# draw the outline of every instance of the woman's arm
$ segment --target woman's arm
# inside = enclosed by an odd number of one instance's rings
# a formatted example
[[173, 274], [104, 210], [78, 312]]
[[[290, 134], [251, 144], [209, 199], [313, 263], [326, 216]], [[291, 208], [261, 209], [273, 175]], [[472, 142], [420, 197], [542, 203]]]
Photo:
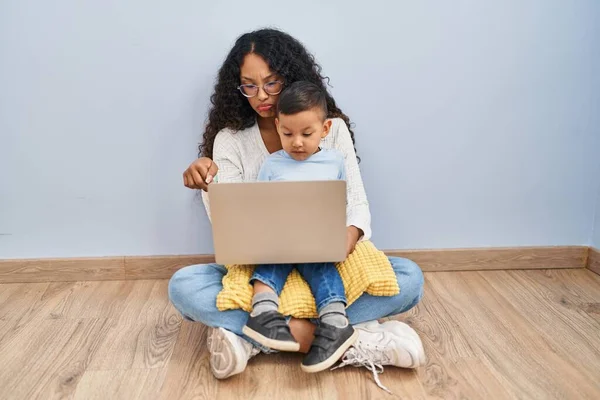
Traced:
[[[239, 152], [232, 137], [230, 132], [226, 131], [221, 131], [215, 139], [213, 150], [213, 162], [217, 167], [218, 173], [214, 179], [215, 182], [228, 183], [243, 182], [242, 165]], [[203, 202], [210, 221], [211, 217], [209, 200], [207, 192], [203, 190], [202, 195]]]
[[345, 164], [347, 188], [347, 227], [356, 227], [356, 230], [348, 232], [349, 237], [356, 237], [356, 240], [360, 239], [362, 230], [362, 240], [368, 240], [371, 236], [371, 216], [369, 206], [353, 144], [350, 134], [344, 121], [340, 119], [334, 119], [334, 129], [338, 128], [334, 144], [335, 148], [343, 154]]
[[191, 189], [199, 189], [206, 191], [208, 186], [212, 181], [218, 170], [217, 166], [209, 157], [201, 157], [194, 161], [183, 173], [183, 181], [185, 186]]

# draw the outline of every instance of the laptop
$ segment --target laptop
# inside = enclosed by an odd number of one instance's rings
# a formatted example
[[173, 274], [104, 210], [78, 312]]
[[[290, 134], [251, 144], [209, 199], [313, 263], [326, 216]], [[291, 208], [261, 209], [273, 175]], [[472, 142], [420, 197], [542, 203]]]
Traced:
[[336, 262], [343, 261], [346, 257], [346, 181], [330, 181], [295, 182], [291, 181], [241, 183], [216, 183], [209, 185], [208, 191], [216, 262], [220, 264], [266, 264]]

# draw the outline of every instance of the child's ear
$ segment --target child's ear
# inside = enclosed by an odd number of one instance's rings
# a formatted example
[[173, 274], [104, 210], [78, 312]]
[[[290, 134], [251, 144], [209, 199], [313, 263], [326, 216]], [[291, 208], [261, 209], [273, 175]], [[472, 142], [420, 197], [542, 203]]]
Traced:
[[325, 138], [329, 133], [331, 129], [332, 123], [331, 119], [326, 119], [324, 122], [323, 128], [323, 132], [321, 136], [321, 138]]
[[276, 129], [279, 134], [280, 131], [280, 125], [279, 120], [276, 116], [275, 121]]

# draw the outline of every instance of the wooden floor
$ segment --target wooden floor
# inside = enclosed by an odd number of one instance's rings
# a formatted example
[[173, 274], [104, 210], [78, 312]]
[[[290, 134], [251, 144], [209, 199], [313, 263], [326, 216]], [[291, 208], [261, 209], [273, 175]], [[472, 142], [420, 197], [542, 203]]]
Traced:
[[416, 309], [400, 317], [414, 327], [422, 337], [429, 360], [426, 366], [415, 371], [388, 367], [380, 379], [395, 393], [392, 397], [375, 386], [369, 371], [350, 367], [314, 375], [301, 373], [299, 355], [258, 355], [243, 374], [222, 382], [216, 381], [209, 372], [206, 344], [207, 329], [200, 324], [183, 321], [167, 300], [167, 280], [134, 281], [10, 284], [0, 284], [0, 398], [14, 399], [53, 398], [97, 399], [216, 399], [254, 398], [343, 399], [393, 398], [490, 399], [515, 398], [600, 399], [600, 277], [585, 269], [571, 270], [452, 272], [426, 273], [426, 297]]

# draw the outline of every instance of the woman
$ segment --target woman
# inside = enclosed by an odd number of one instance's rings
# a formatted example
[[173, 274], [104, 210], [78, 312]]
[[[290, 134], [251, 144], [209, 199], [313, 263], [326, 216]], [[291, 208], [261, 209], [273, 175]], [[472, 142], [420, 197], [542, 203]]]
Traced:
[[[221, 182], [247, 182], [256, 180], [261, 164], [267, 155], [283, 148], [275, 127], [274, 116], [278, 96], [285, 86], [300, 80], [309, 81], [326, 90], [320, 67], [299, 41], [280, 31], [264, 29], [242, 35], [236, 42], [219, 71], [203, 141], [199, 148], [201, 157], [189, 166], [183, 175], [184, 183], [187, 188], [205, 190], [214, 178]], [[411, 261], [399, 258], [390, 258], [401, 289], [399, 295], [391, 297], [376, 297], [364, 294], [347, 309], [348, 318], [359, 332], [359, 340], [344, 356], [345, 364], [386, 365], [413, 368], [424, 363], [424, 354], [419, 336], [408, 325], [393, 320], [379, 325], [377, 319], [402, 313], [414, 307], [423, 295], [423, 275], [418, 266]], [[268, 353], [269, 349], [260, 348], [243, 336], [242, 329], [248, 317], [247, 313], [241, 310], [218, 311], [215, 298], [222, 288], [221, 282], [226, 270], [222, 265], [210, 264], [186, 267], [176, 272], [169, 283], [169, 294], [172, 302], [185, 318], [203, 323], [212, 328], [208, 340], [211, 369], [216, 378], [223, 379], [243, 371], [249, 359], [261, 350]], [[371, 236], [369, 207], [361, 178], [354, 146], [354, 138], [349, 119], [337, 106], [331, 95], [327, 94], [328, 118], [332, 118], [332, 129], [322, 143], [323, 148], [335, 148], [344, 154], [348, 189], [347, 253], [351, 253], [358, 241], [367, 239]], [[301, 352], [307, 352], [311, 344], [315, 327], [311, 321], [292, 318], [288, 323], [292, 333], [301, 346]], [[207, 195], [202, 195], [210, 217]]]

